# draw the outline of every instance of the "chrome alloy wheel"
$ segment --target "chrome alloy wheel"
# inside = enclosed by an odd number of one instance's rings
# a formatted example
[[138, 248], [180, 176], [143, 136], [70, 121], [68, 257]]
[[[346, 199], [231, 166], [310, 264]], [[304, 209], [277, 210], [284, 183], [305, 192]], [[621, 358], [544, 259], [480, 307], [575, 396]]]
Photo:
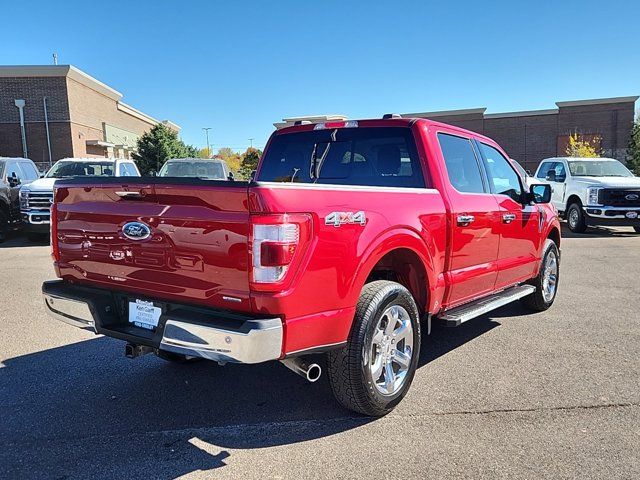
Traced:
[[575, 228], [578, 224], [579, 218], [579, 214], [576, 208], [572, 209], [571, 210], [569, 214], [568, 222], [571, 228]]
[[557, 285], [558, 269], [558, 262], [556, 254], [552, 249], [546, 257], [543, 267], [542, 284], [542, 291], [545, 302], [550, 302], [554, 297]]
[[412, 361], [413, 351], [413, 329], [410, 315], [402, 306], [392, 305], [384, 311], [375, 329], [370, 348], [369, 367], [374, 384], [380, 393], [388, 396], [397, 393], [403, 386]]

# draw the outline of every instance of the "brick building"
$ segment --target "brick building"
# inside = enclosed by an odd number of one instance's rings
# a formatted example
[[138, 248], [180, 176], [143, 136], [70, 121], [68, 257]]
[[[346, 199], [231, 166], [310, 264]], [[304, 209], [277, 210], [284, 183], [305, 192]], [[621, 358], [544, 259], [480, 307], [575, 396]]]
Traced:
[[[129, 158], [136, 145], [137, 139], [159, 121], [121, 101], [122, 94], [71, 65], [50, 65], [46, 66], [0, 66], [0, 156], [26, 156], [42, 166], [65, 157], [108, 157]], [[164, 123], [177, 130], [178, 126], [165, 120]], [[22, 103], [24, 137], [20, 116]], [[47, 124], [49, 137], [47, 142]], [[26, 146], [26, 155], [22, 151]]]
[[[405, 117], [429, 118], [457, 126], [483, 134], [497, 141], [511, 157], [517, 160], [527, 169], [534, 170], [542, 159], [565, 154], [569, 135], [576, 132], [582, 136], [597, 142], [605, 156], [616, 158], [622, 161], [626, 161], [627, 145], [634, 119], [635, 102], [639, 96], [560, 102], [556, 103], [557, 109], [486, 114], [486, 108], [401, 114]], [[324, 121], [328, 116], [288, 118], [273, 125], [279, 128], [291, 125], [297, 120]], [[332, 115], [330, 119], [347, 118], [339, 115]]]

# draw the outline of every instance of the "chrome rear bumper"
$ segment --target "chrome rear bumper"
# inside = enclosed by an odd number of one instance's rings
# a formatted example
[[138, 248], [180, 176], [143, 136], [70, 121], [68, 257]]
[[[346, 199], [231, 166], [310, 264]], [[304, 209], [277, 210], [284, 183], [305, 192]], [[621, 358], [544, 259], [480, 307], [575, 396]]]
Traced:
[[139, 337], [132, 333], [126, 320], [116, 327], [110, 326], [103, 326], [100, 317], [95, 317], [94, 312], [102, 310], [93, 306], [92, 301], [84, 301], [76, 295], [65, 295], [59, 282], [45, 282], [43, 289], [44, 300], [47, 311], [52, 317], [74, 326], [135, 343], [190, 356], [199, 357], [216, 361], [253, 364], [278, 359], [282, 356], [283, 326], [280, 318], [258, 319], [251, 318], [227, 328], [223, 327], [224, 319], [216, 317], [213, 311], [211, 317], [211, 325], [207, 325], [201, 320], [197, 323], [192, 323], [183, 317], [172, 318], [171, 312], [162, 316], [158, 328], [159, 335], [141, 332]]
[[93, 316], [87, 303], [51, 294], [44, 294], [44, 300], [47, 311], [52, 317], [76, 327], [93, 330], [95, 333], [95, 324]]

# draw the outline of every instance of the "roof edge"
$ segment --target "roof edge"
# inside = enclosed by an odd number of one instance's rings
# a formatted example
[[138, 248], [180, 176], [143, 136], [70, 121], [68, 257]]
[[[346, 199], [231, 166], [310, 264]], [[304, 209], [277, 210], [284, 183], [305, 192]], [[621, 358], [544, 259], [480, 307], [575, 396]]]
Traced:
[[595, 105], [617, 103], [628, 103], [626, 102], [635, 103], [640, 96], [627, 96], [625, 97], [615, 97], [595, 99], [556, 102], [557, 107], [565, 107], [580, 106]]

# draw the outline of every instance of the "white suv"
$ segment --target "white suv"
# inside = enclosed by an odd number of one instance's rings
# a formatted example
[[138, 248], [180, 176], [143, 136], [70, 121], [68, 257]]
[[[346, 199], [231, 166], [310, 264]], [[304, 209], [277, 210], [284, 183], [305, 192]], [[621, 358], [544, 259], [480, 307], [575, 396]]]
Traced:
[[631, 226], [640, 234], [640, 178], [636, 177], [619, 161], [611, 158], [591, 158], [559, 157], [542, 160], [535, 174], [536, 181], [550, 184], [552, 188], [552, 202], [560, 213], [564, 215], [571, 231], [581, 233], [590, 225]]

